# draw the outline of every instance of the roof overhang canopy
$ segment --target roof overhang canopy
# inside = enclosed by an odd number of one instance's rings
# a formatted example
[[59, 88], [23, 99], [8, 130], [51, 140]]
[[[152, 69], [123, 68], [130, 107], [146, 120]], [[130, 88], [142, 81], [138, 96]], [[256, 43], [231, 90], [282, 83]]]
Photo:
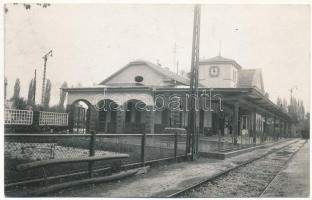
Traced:
[[[281, 118], [286, 121], [292, 121], [292, 119], [289, 114], [288, 114], [278, 106], [271, 101], [270, 99], [263, 95], [263, 94], [259, 89], [255, 87], [249, 88], [212, 88], [214, 89], [206, 88], [199, 88], [199, 94], [206, 92], [206, 95], [210, 90], [213, 96], [217, 94], [221, 96], [223, 100], [224, 104], [230, 105], [235, 102], [239, 102], [241, 108], [245, 108], [250, 110], [255, 109], [260, 113], [265, 114], [265, 112], [269, 116], [275, 116]], [[172, 89], [166, 88], [159, 88], [158, 91], [161, 92], [177, 92], [175, 93], [184, 92], [182, 93], [188, 92], [188, 88], [176, 88]]]
[[[247, 88], [204, 88], [202, 87], [197, 90], [199, 90], [199, 94], [212, 92], [214, 96], [217, 94], [221, 96], [225, 104], [231, 104], [235, 102], [239, 102], [241, 108], [245, 108], [250, 110], [255, 108], [259, 112], [264, 114], [267, 113], [271, 117], [275, 116], [281, 118], [286, 121], [293, 121], [289, 114], [288, 114], [278, 106], [275, 104], [260, 91], [257, 87]], [[152, 93], [164, 93], [170, 95], [174, 93], [181, 94], [185, 94], [189, 92], [189, 88], [160, 87], [156, 88], [141, 86], [143, 87], [107, 87], [105, 86], [101, 87], [77, 88], [65, 88], [61, 90], [71, 93], [94, 92], [102, 93], [105, 89], [107, 93], [107, 98], [111, 99], [120, 105], [130, 99], [136, 99], [141, 100], [148, 105], [154, 105]]]

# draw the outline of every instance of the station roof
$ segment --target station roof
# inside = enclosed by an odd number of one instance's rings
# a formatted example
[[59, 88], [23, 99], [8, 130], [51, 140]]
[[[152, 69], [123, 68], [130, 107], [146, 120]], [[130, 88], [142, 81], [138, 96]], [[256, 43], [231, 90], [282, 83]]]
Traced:
[[[241, 108], [252, 109], [256, 108], [258, 112], [263, 113], [268, 112], [269, 114], [278, 116], [288, 121], [292, 121], [292, 119], [288, 113], [287, 113], [274, 103], [267, 97], [263, 95], [262, 91], [258, 90], [260, 89], [256, 87], [252, 87], [248, 88], [214, 88], [212, 91], [213, 94], [220, 94], [224, 100], [224, 103], [229, 104], [236, 102], [240, 103]], [[169, 90], [165, 88], [158, 88], [157, 90], [160, 92], [170, 92], [168, 91], [180, 93], [181, 92], [185, 92], [189, 91], [184, 88], [177, 88], [173, 91], [174, 90]], [[204, 91], [204, 90], [208, 91], [210, 89], [208, 88], [199, 88], [199, 93]]]
[[144, 65], [161, 74], [165, 77], [169, 79], [171, 79], [185, 85], [189, 85], [190, 81], [188, 78], [180, 76], [180, 75], [169, 70], [169, 68], [161, 67], [161, 66], [150, 62], [145, 60], [136, 60], [129, 63], [125, 66], [119, 70], [114, 73], [110, 76], [101, 82], [100, 85], [105, 85], [106, 82], [120, 73], [127, 68], [134, 65]]
[[[264, 88], [262, 74], [261, 69], [241, 69], [243, 70], [239, 70], [238, 83], [238, 87], [240, 88], [253, 87], [255, 86], [259, 88], [264, 94]], [[259, 80], [259, 82], [256, 81]]]
[[[224, 99], [224, 103], [229, 104], [236, 102], [240, 102], [241, 108], [252, 109], [256, 108], [258, 112], [263, 113], [267, 112], [271, 114], [271, 115], [275, 115], [280, 117], [288, 121], [293, 121], [289, 114], [284, 111], [277, 105], [271, 101], [268, 97], [264, 96], [262, 92], [256, 87], [251, 87], [249, 88], [215, 88], [212, 90], [213, 94], [220, 94]], [[88, 92], [93, 91], [102, 92], [106, 88], [107, 92], [111, 91], [113, 92], [130, 91], [128, 92], [135, 91], [148, 91], [152, 92], [153, 91], [157, 93], [166, 93], [170, 94], [177, 93], [175, 94], [187, 93], [190, 89], [186, 87], [181, 88], [175, 87], [177, 88], [171, 87], [172, 88], [164, 87], [160, 87], [156, 88], [143, 86], [139, 87], [138, 86], [132, 87], [131, 86], [125, 87], [110, 87], [112, 86], [107, 87], [102, 85], [102, 86], [78, 88], [62, 88], [66, 92]], [[208, 92], [209, 88], [199, 88], [199, 94], [205, 90]]]
[[241, 69], [242, 68], [235, 60], [223, 57], [219, 55], [220, 56], [216, 56], [208, 59], [200, 59], [199, 64], [231, 64], [237, 68], [237, 69]]

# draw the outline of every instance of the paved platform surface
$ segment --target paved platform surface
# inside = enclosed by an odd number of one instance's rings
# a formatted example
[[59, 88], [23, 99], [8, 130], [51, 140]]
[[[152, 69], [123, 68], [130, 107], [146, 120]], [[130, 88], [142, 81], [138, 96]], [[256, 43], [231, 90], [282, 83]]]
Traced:
[[174, 192], [199, 182], [212, 176], [217, 173], [228, 169], [240, 164], [241, 163], [262, 155], [277, 148], [279, 148], [295, 141], [299, 141], [295, 144], [301, 145], [305, 141], [303, 140], [294, 139], [272, 145], [255, 150], [254, 151], [224, 160], [220, 160], [203, 158], [193, 162], [183, 162], [153, 167], [145, 174], [139, 175], [116, 182], [99, 184], [91, 186], [83, 186], [64, 190], [49, 196], [86, 197], [165, 197]]
[[309, 160], [309, 142], [307, 142], [294, 156], [284, 169], [279, 174], [272, 182], [263, 195], [263, 197], [309, 197], [310, 189], [310, 176], [309, 169], [310, 171]]

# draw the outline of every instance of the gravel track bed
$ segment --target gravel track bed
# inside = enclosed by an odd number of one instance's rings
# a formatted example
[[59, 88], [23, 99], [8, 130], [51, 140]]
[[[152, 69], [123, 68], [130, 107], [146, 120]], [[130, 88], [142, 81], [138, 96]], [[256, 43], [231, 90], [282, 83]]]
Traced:
[[187, 198], [212, 197], [225, 197], [229, 198], [234, 197], [258, 197], [270, 182], [285, 165], [291, 157], [301, 146], [297, 144], [293, 144], [266, 156], [258, 160], [236, 169], [232, 171], [227, 174], [217, 178], [198, 187], [186, 192], [179, 197]]

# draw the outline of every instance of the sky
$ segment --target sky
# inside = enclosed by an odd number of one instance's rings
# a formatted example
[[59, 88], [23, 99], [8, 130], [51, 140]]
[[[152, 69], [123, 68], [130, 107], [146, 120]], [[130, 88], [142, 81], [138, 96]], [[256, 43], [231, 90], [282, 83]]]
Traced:
[[[37, 69], [37, 91], [36, 102], [40, 103], [43, 67], [43, 55], [53, 49], [53, 57], [48, 57], [47, 68], [47, 77], [52, 83], [51, 105], [58, 103], [61, 84], [65, 81], [71, 86], [90, 86], [100, 82], [131, 61], [138, 59], [143, 59], [169, 67], [172, 71], [176, 70], [174, 66], [178, 60], [180, 70], [190, 71], [193, 21], [193, 5], [164, 4], [53, 4], [49, 7], [44, 8], [34, 5], [28, 11], [21, 5], [14, 5], [10, 4], [4, 18], [4, 47], [5, 75], [8, 80], [8, 98], [12, 97], [15, 78], [21, 78], [21, 96], [27, 98], [29, 82], [33, 78], [35, 69]], [[214, 5], [210, 4], [201, 6], [200, 58], [210, 58], [218, 55], [220, 50], [222, 56], [236, 60], [244, 69], [253, 68], [262, 68], [265, 91], [269, 93], [270, 99], [275, 103], [278, 96], [290, 100], [290, 88], [295, 88], [293, 94], [297, 99], [302, 99], [307, 110], [310, 106], [310, 5], [258, 5], [236, 4]]]

